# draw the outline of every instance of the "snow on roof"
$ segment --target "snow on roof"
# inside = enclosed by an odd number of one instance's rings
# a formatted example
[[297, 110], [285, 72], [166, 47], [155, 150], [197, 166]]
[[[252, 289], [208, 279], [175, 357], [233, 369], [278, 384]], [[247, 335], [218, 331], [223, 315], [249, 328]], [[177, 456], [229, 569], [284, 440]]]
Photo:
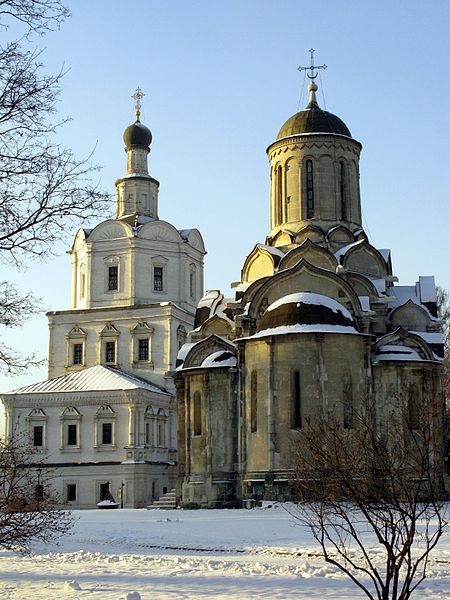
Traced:
[[424, 361], [417, 352], [417, 351], [410, 347], [398, 345], [384, 345], [386, 346], [381, 346], [377, 349], [374, 362], [383, 361]]
[[396, 302], [393, 302], [392, 308], [394, 309], [405, 304], [410, 300], [414, 303], [420, 306], [429, 316], [430, 320], [434, 321], [438, 320], [430, 312], [427, 307], [422, 304], [417, 294], [420, 293], [419, 286], [419, 282], [417, 282], [415, 286], [392, 286], [387, 289], [387, 295], [392, 297], [396, 299]]
[[391, 252], [390, 249], [377, 249], [378, 251], [382, 256], [385, 262], [388, 262], [390, 255]]
[[194, 343], [186, 343], [182, 345], [177, 355], [177, 361], [182, 361], [183, 363], [185, 359], [190, 350], [197, 342], [192, 342]]
[[427, 302], [436, 302], [436, 296], [435, 281], [434, 276], [419, 276], [420, 299], [422, 303]]
[[370, 300], [369, 296], [358, 296], [361, 306], [363, 311], [367, 312], [371, 311], [370, 304]]
[[251, 284], [252, 283], [240, 283], [236, 288], [236, 292], [242, 292], [242, 293], [246, 291]]
[[236, 356], [231, 352], [227, 350], [221, 350], [215, 352], [208, 356], [204, 359], [201, 365], [202, 368], [207, 367], [232, 367], [236, 366]]
[[282, 335], [294, 333], [342, 333], [356, 335], [360, 335], [353, 326], [348, 326], [338, 325], [315, 323], [317, 324], [304, 324], [284, 325], [272, 328], [268, 328], [258, 332], [251, 336], [240, 338], [240, 340], [245, 340], [264, 337], [274, 335]]
[[295, 303], [300, 304], [308, 304], [324, 306], [331, 309], [335, 313], [340, 312], [345, 317], [352, 320], [352, 317], [349, 311], [337, 301], [327, 296], [309, 292], [298, 292], [283, 297], [274, 302], [267, 308], [267, 312], [272, 311], [285, 304]]
[[414, 334], [422, 338], [426, 343], [431, 344], [443, 344], [444, 340], [442, 332], [430, 332], [414, 331], [410, 331], [410, 333]]
[[344, 256], [347, 252], [349, 250], [353, 247], [363, 244], [365, 240], [359, 240], [357, 241], [352, 243], [339, 249], [335, 254], [335, 256], [339, 264], [342, 256]]
[[277, 247], [273, 246], [269, 246], [264, 244], [259, 243], [258, 246], [263, 249], [268, 251], [271, 254], [276, 256], [283, 257], [285, 253]]
[[183, 239], [187, 240], [189, 236], [193, 229], [191, 228], [192, 229], [188, 229], [178, 230], [178, 231], [180, 235]]
[[218, 299], [222, 295], [220, 291], [221, 290], [207, 290], [203, 296], [200, 300], [197, 306], [197, 308], [208, 307], [210, 307], [212, 303]]
[[8, 392], [10, 394], [27, 394], [94, 391], [144, 389], [157, 393], [168, 394], [158, 387], [148, 382], [114, 368], [101, 365], [97, 365], [56, 378], [33, 384]]
[[384, 278], [380, 278], [376, 279], [369, 278], [375, 287], [377, 291], [380, 296], [385, 294], [386, 292], [386, 282]]

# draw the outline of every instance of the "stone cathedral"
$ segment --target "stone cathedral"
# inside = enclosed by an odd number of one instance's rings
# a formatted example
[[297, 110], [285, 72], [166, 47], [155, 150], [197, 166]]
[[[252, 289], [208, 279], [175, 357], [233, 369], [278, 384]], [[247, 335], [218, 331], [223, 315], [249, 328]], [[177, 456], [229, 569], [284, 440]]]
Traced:
[[8, 436], [20, 431], [29, 434], [32, 444], [39, 449], [44, 460], [57, 476], [53, 482], [67, 507], [90, 508], [107, 499], [121, 500], [125, 507], [144, 507], [175, 486], [177, 453], [175, 387], [170, 373], [174, 370], [177, 354], [194, 322], [196, 306], [203, 293], [203, 259], [205, 252], [202, 237], [196, 229], [177, 230], [172, 224], [158, 218], [158, 181], [149, 175], [147, 163], [152, 137], [150, 130], [139, 121], [141, 92], [138, 88], [136, 122], [127, 128], [123, 136], [127, 158], [127, 173], [116, 181], [117, 199], [117, 216], [101, 223], [91, 230], [79, 229], [70, 252], [72, 262], [72, 303], [70, 309], [49, 313], [49, 341], [48, 380], [1, 395], [6, 411]]
[[147, 162], [152, 135], [140, 121], [140, 93], [138, 89], [136, 121], [124, 133], [127, 173], [117, 181], [117, 215], [89, 230], [79, 229], [72, 248], [72, 308], [49, 313], [49, 380], [1, 395], [6, 409], [8, 435], [25, 431], [58, 475], [55, 482], [67, 506], [86, 509], [119, 492], [125, 507], [144, 507], [176, 485], [178, 504], [183, 507], [239, 507], [248, 501], [288, 499], [293, 450], [308, 419], [331, 413], [338, 416], [344, 429], [352, 429], [354, 410], [361, 398], [373, 399], [378, 422], [403, 401], [413, 419], [422, 404], [439, 397], [443, 341], [437, 316], [434, 277], [420, 277], [413, 286], [396, 286], [389, 251], [370, 244], [362, 226], [359, 181], [359, 156], [362, 147], [340, 118], [318, 107], [316, 74], [311, 66], [308, 106], [287, 120], [267, 150], [270, 166], [270, 231], [264, 243], [257, 243], [245, 259], [233, 298], [226, 298], [217, 289], [203, 293], [203, 240], [197, 229], [181, 230], [158, 218], [158, 182], [148, 173]]
[[270, 231], [264, 243], [257, 243], [244, 261], [239, 282], [235, 284], [235, 298], [227, 299], [218, 291], [208, 291], [198, 305], [194, 329], [179, 354], [176, 377], [178, 416], [178, 503], [185, 507], [240, 507], [247, 501], [290, 499], [289, 475], [292, 469], [293, 451], [307, 420], [333, 413], [345, 429], [352, 429], [355, 410], [362, 398], [369, 398], [375, 407], [377, 427], [406, 405], [412, 427], [422, 405], [439, 399], [443, 341], [437, 316], [434, 277], [420, 277], [414, 286], [396, 286], [389, 250], [374, 248], [362, 227], [359, 181], [359, 156], [362, 147], [340, 118], [318, 107], [314, 67], [311, 67], [308, 106], [287, 120], [267, 150], [270, 166]]

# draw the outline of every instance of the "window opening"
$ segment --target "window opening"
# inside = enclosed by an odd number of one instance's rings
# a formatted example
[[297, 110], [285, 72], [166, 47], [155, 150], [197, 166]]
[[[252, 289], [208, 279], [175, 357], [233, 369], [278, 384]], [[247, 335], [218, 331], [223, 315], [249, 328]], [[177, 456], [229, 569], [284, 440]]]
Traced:
[[194, 408], [193, 406], [194, 414], [194, 435], [202, 435], [201, 408], [201, 395], [198, 391], [194, 393]]
[[102, 444], [112, 444], [112, 423], [103, 423], [102, 426]]
[[77, 444], [77, 425], [75, 424], [69, 424], [67, 427], [67, 445], [72, 446], [76, 446]]
[[146, 444], [150, 444], [151, 442], [151, 435], [150, 433], [151, 431], [149, 422], [145, 423], [145, 442]]
[[154, 267], [154, 282], [153, 280], [154, 287], [154, 291], [163, 291], [163, 268], [161, 267]]
[[307, 201], [307, 219], [314, 218], [314, 192], [313, 169], [313, 164], [311, 160], [306, 160], [306, 179]]
[[146, 361], [149, 359], [149, 342], [148, 338], [144, 338], [146, 339], [139, 339], [139, 343], [138, 354], [139, 360]]
[[82, 365], [83, 361], [83, 344], [74, 344], [73, 349], [73, 364], [76, 365]]
[[43, 426], [34, 426], [33, 429], [33, 446], [35, 447], [39, 447], [43, 446]]
[[346, 193], [345, 186], [345, 170], [344, 163], [340, 161], [340, 192], [341, 214], [341, 218], [344, 220], [348, 219], [347, 218], [346, 209], [345, 197]]
[[195, 273], [196, 272], [192, 271], [190, 273], [190, 296], [193, 297], [195, 296]]
[[251, 377], [251, 401], [250, 412], [251, 428], [251, 432], [257, 432], [257, 372], [252, 370]]
[[67, 484], [66, 489], [66, 501], [68, 502], [72, 502], [76, 501], [76, 484]]
[[80, 274], [80, 299], [83, 299], [85, 295], [86, 275], [84, 271], [81, 271]]
[[344, 429], [353, 429], [353, 410], [352, 387], [351, 382], [347, 381], [344, 385], [343, 395], [344, 405]]
[[280, 165], [277, 169], [276, 176], [277, 199], [277, 224], [282, 223], [282, 169]]
[[106, 362], [109, 363], [115, 363], [115, 355], [116, 345], [114, 341], [110, 342], [106, 342]]
[[300, 379], [300, 375], [299, 371], [295, 371], [293, 375], [293, 388], [292, 392], [293, 406], [294, 410], [293, 413], [293, 428], [302, 428], [301, 400]]
[[109, 291], [113, 291], [118, 289], [118, 266], [111, 266], [109, 267], [108, 268], [108, 289]]

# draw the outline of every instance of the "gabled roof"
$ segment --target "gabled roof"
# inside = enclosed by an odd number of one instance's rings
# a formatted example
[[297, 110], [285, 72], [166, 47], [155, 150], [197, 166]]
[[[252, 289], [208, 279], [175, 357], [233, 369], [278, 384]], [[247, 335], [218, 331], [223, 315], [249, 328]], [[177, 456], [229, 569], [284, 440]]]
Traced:
[[37, 394], [52, 393], [94, 391], [144, 389], [157, 393], [168, 394], [164, 390], [144, 380], [111, 367], [100, 365], [70, 373], [67, 375], [33, 384], [8, 392], [8, 394]]

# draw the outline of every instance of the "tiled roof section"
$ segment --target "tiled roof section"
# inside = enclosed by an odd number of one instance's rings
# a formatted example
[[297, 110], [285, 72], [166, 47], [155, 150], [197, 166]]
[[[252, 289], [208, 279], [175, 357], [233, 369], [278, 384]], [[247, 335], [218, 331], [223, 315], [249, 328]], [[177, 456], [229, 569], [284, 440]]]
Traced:
[[9, 392], [9, 394], [32, 394], [93, 391], [120, 390], [143, 389], [158, 393], [168, 394], [158, 387], [146, 381], [113, 368], [100, 365], [92, 367], [71, 373], [67, 375], [26, 386]]

